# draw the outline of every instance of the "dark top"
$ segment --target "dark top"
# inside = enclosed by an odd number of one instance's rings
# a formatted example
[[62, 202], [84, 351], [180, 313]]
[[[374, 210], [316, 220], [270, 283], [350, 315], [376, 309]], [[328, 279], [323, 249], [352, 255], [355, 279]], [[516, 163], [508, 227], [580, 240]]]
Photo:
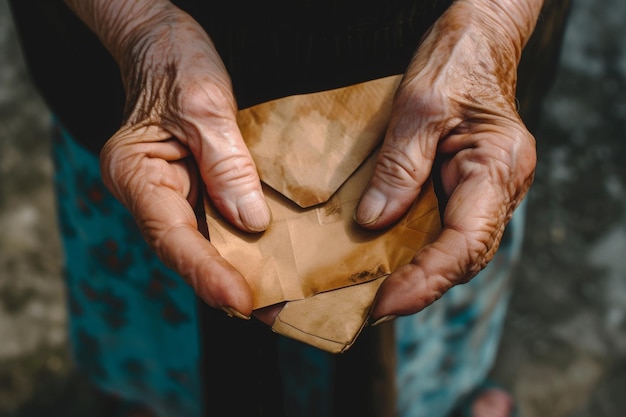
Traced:
[[[233, 0], [214, 5], [207, 1], [180, 0], [173, 2], [189, 13], [202, 25], [213, 40], [232, 78], [234, 91], [240, 108], [286, 95], [324, 90], [390, 75], [403, 73], [424, 32], [449, 5], [451, 0], [293, 0], [255, 1]], [[77, 140], [94, 152], [98, 152], [104, 143], [121, 125], [124, 102], [124, 94], [118, 69], [112, 58], [93, 33], [59, 0], [9, 0], [27, 63], [34, 82], [52, 111]]]

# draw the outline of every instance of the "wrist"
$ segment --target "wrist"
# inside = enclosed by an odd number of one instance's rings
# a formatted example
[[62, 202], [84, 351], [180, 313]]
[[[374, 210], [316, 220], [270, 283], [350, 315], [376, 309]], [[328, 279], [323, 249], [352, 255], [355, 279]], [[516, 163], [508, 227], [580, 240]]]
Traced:
[[488, 27], [508, 40], [514, 49], [519, 60], [521, 52], [532, 33], [534, 29], [543, 4], [545, 0], [459, 0], [459, 3], [465, 3], [472, 7], [484, 21], [484, 27]]
[[98, 37], [104, 46], [111, 54], [118, 64], [122, 63], [129, 50], [144, 31], [155, 23], [164, 20], [174, 6], [167, 0], [138, 0], [134, 1], [118, 0], [94, 0], [90, 1], [80, 0], [64, 0], [68, 6]]

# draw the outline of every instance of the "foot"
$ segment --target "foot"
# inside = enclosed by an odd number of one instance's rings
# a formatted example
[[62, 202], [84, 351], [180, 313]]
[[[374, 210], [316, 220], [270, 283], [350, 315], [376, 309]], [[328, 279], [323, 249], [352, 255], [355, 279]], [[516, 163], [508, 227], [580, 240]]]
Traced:
[[505, 391], [498, 388], [489, 388], [477, 396], [471, 406], [472, 417], [508, 417], [513, 415], [514, 405], [514, 399]]

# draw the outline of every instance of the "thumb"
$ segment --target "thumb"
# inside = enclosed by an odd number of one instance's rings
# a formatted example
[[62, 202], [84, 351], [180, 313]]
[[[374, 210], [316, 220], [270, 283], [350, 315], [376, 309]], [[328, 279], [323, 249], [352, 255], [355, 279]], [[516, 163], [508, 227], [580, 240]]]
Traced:
[[200, 139], [196, 146], [192, 146], [192, 151], [197, 161], [201, 176], [211, 200], [219, 212], [232, 224], [245, 231], [258, 232], [265, 230], [269, 226], [271, 219], [271, 214], [264, 197], [255, 164], [247, 148], [237, 125], [235, 117], [224, 120], [222, 118], [217, 126], [213, 120], [209, 120], [205, 125], [199, 128]]
[[377, 158], [377, 162], [371, 179], [363, 194], [355, 212], [355, 221], [365, 228], [378, 229], [388, 226], [400, 218], [409, 208], [415, 200], [431, 171], [439, 137], [441, 123], [435, 123], [441, 113], [433, 111], [433, 107], [426, 106], [423, 101], [411, 95], [403, 100], [400, 90], [394, 106], [385, 138]]

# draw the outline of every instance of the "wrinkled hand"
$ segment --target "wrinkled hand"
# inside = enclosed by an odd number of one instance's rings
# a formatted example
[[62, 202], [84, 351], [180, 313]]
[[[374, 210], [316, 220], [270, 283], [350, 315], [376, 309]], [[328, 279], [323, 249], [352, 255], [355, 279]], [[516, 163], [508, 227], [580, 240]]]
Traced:
[[[466, 282], [486, 266], [496, 251], [506, 225], [531, 184], [536, 161], [534, 138], [527, 130], [517, 114], [515, 98], [516, 70], [522, 45], [517, 32], [492, 13], [476, 7], [469, 2], [457, 1], [436, 23], [425, 37], [406, 74], [394, 100], [391, 120], [373, 177], [355, 213], [356, 220], [365, 227], [375, 229], [391, 224], [407, 211], [435, 166], [440, 166], [439, 176], [447, 199], [443, 216], [443, 229], [436, 241], [418, 252], [410, 263], [393, 272], [380, 289], [372, 313], [373, 320], [415, 313], [434, 302], [455, 285]], [[436, 157], [441, 159], [441, 164], [433, 165]]]
[[[252, 309], [252, 293], [245, 280], [199, 232], [194, 207], [203, 182], [213, 203], [229, 222], [244, 230], [255, 232], [263, 230], [270, 224], [270, 214], [264, 199], [256, 169], [236, 124], [236, 108], [229, 77], [211, 41], [202, 29], [191, 17], [165, 2], [161, 10], [155, 11], [153, 2], [148, 2], [144, 13], [137, 13], [143, 20], [122, 37], [105, 40], [120, 66], [127, 93], [127, 105], [124, 125], [106, 144], [101, 153], [101, 169], [105, 183], [112, 193], [131, 211], [145, 239], [165, 263], [179, 273], [206, 303], [240, 317], [250, 316]], [[138, 7], [138, 2], [127, 7]]]

